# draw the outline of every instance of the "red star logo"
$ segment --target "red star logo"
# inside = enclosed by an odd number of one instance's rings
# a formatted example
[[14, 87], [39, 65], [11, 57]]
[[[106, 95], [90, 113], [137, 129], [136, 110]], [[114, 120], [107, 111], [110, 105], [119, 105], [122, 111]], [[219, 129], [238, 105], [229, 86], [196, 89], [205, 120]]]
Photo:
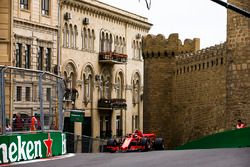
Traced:
[[50, 138], [50, 133], [48, 133], [48, 139], [47, 140], [43, 140], [44, 143], [47, 148], [47, 157], [50, 156], [52, 156], [52, 147], [53, 139]]

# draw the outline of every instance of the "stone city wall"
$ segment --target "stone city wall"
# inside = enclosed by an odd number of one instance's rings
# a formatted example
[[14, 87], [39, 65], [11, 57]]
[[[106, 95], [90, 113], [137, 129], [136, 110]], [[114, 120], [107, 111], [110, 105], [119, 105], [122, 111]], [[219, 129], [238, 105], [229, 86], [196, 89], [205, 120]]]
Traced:
[[176, 57], [176, 69], [174, 75], [174, 81], [172, 119], [174, 119], [172, 127], [172, 140], [174, 145], [178, 145], [205, 135], [222, 131], [225, 123], [223, 117], [225, 116], [226, 96], [226, 44], [221, 44], [191, 53], [181, 55]]
[[[144, 38], [144, 70], [145, 74], [144, 87], [144, 132], [154, 132], [159, 136], [163, 137], [168, 148], [172, 148], [191, 140], [213, 133], [224, 130], [224, 122], [221, 121], [225, 114], [226, 98], [226, 44], [216, 45], [199, 51], [199, 39], [186, 39], [183, 45], [177, 34], [171, 34], [168, 39], [161, 35], [155, 36], [149, 35]], [[218, 122], [221, 122], [222, 126], [218, 126]]]

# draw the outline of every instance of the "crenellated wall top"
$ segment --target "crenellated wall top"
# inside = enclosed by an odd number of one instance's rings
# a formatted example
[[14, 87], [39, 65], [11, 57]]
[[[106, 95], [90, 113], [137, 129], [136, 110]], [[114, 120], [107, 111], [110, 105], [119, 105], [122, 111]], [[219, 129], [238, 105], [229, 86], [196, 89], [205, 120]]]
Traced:
[[156, 35], [147, 35], [147, 36], [143, 38], [143, 52], [145, 55], [149, 53], [162, 54], [162, 53], [166, 54], [171, 53], [171, 55], [177, 55], [183, 53], [187, 53], [194, 52], [200, 49], [200, 40], [199, 38], [189, 39], [185, 39], [183, 43], [182, 42], [179, 38], [179, 34], [177, 33], [172, 33], [174, 34], [170, 34], [168, 38], [165, 38], [165, 36], [161, 34]]
[[215, 57], [220, 57], [226, 54], [226, 42], [221, 44], [212, 46], [207, 48], [202, 49], [195, 52], [181, 54], [177, 56], [176, 55], [176, 60], [178, 65], [185, 64], [189, 62], [193, 62], [200, 61]]

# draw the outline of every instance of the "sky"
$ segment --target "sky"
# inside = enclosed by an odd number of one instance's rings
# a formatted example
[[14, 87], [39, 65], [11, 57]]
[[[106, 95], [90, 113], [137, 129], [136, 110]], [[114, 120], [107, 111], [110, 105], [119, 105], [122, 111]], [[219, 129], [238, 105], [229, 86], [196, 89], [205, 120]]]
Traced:
[[145, 0], [126, 0], [98, 0], [105, 3], [122, 9], [142, 16], [147, 17], [149, 22], [153, 24], [153, 26], [149, 32], [151, 34], [157, 35], [158, 34], [162, 34], [168, 37], [172, 33], [179, 33], [179, 38], [183, 41], [187, 38], [191, 39], [196, 38], [200, 38], [201, 48], [204, 48], [212, 46], [222, 43], [226, 41], [226, 8], [223, 7], [215, 3], [210, 0], [151, 0], [151, 7], [149, 11], [146, 6]]

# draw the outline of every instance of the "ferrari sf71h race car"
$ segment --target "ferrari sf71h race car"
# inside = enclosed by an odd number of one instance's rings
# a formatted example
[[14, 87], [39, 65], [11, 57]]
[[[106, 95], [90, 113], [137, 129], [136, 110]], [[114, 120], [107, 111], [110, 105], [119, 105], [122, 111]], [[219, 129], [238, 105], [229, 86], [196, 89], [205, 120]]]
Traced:
[[156, 138], [156, 135], [152, 133], [150, 134], [143, 134], [141, 131], [137, 130], [134, 133], [126, 135], [124, 138], [120, 138], [119, 140], [113, 139], [109, 139], [107, 142], [107, 147], [106, 147], [109, 152], [115, 152], [120, 151], [124, 152], [129, 151], [149, 151], [153, 149], [158, 150], [164, 150], [164, 142], [162, 138]]

